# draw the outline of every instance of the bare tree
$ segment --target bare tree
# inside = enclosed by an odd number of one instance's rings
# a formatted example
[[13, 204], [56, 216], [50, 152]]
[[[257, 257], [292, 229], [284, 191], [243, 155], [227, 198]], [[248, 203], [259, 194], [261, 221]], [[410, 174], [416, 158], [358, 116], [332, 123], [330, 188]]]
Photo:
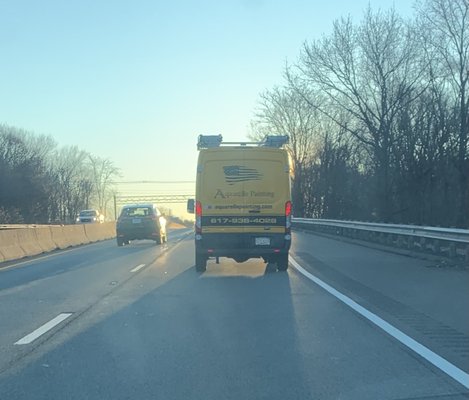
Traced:
[[35, 137], [31, 133], [6, 125], [0, 125], [0, 207], [2, 211], [2, 220], [10, 222], [46, 222], [48, 218], [48, 163], [47, 156], [53, 148], [53, 143], [50, 138], [41, 136]]
[[55, 141], [49, 136], [39, 135], [6, 125], [0, 124], [0, 222], [17, 223], [21, 222], [34, 223], [43, 223], [58, 222], [65, 223], [74, 222], [76, 214], [79, 210], [98, 206], [102, 211], [106, 210], [113, 193], [112, 180], [118, 171], [111, 161], [93, 156], [75, 146], [57, 149]]
[[420, 31], [424, 32], [423, 39], [431, 45], [429, 51], [433, 70], [443, 78], [443, 82], [452, 91], [454, 102], [454, 108], [458, 122], [456, 139], [457, 157], [456, 161], [458, 171], [459, 191], [458, 218], [468, 224], [467, 210], [469, 209], [469, 149], [468, 144], [469, 124], [469, 0], [427, 0], [419, 3]]
[[271, 90], [265, 91], [260, 95], [259, 106], [252, 124], [255, 133], [252, 138], [259, 139], [267, 134], [288, 135], [290, 139], [288, 149], [291, 156], [294, 168], [294, 175], [292, 193], [295, 215], [304, 215], [304, 187], [302, 187], [304, 170], [310, 159], [314, 157], [319, 127], [317, 113], [292, 86], [275, 87]]
[[[298, 69], [301, 85], [297, 85], [299, 91], [308, 97], [308, 93], [320, 91], [328, 99], [322, 104], [312, 104], [322, 113], [330, 118], [371, 150], [377, 193], [377, 211], [379, 218], [388, 221], [392, 213], [392, 182], [389, 167], [391, 160], [391, 151], [399, 133], [395, 128], [396, 117], [400, 109], [420, 95], [420, 83], [423, 75], [421, 61], [416, 50], [417, 44], [413, 28], [402, 20], [393, 9], [385, 13], [375, 12], [368, 9], [363, 20], [359, 26], [354, 26], [350, 18], [340, 19], [334, 23], [332, 36], [304, 45]], [[341, 120], [336, 118], [337, 110], [345, 111], [349, 117]]]
[[86, 208], [86, 204], [92, 193], [93, 188], [90, 168], [86, 163], [89, 154], [79, 149], [75, 146], [65, 147], [60, 149], [54, 158], [55, 189], [57, 194], [55, 200], [58, 204], [59, 218], [62, 222], [72, 222], [80, 209]]
[[[334, 22], [332, 34], [304, 45], [297, 67], [286, 70], [287, 86], [263, 93], [254, 124], [258, 132], [301, 133], [310, 141], [313, 147], [299, 154], [292, 141], [291, 155], [302, 168], [295, 181], [304, 216], [318, 217], [374, 219], [397, 222], [467, 227], [469, 223], [469, 150], [468, 146], [469, 82], [469, 4], [467, 0], [422, 0], [418, 7], [419, 18], [409, 22], [402, 20], [393, 9], [385, 13], [367, 10], [362, 21], [356, 26], [349, 17]], [[309, 120], [308, 130], [296, 129], [298, 123]], [[301, 105], [301, 118], [296, 112], [295, 105]], [[294, 141], [304, 148], [297, 135]]]
[[93, 188], [93, 193], [96, 200], [96, 206], [101, 212], [106, 213], [110, 199], [113, 197], [114, 189], [113, 181], [118, 177], [120, 173], [118, 168], [114, 165], [112, 161], [95, 156], [89, 154], [88, 159], [90, 164]]

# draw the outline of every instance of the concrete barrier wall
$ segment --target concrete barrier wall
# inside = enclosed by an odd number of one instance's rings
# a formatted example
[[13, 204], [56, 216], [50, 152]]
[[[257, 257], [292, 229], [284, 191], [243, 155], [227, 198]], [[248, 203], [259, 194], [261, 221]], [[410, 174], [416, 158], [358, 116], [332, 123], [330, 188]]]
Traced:
[[6, 231], [2, 230], [0, 232], [0, 251], [1, 257], [3, 261], [7, 261], [24, 257], [26, 255], [24, 251], [21, 247], [18, 239], [17, 230], [14, 229]]
[[82, 225], [66, 225], [62, 227], [63, 233], [67, 240], [68, 246], [75, 246], [87, 243], [90, 243], [85, 233], [84, 226]]
[[0, 230], [0, 262], [8, 261], [22, 258], [26, 256], [32, 256], [58, 249], [65, 249], [69, 247], [110, 239], [116, 237], [115, 225], [114, 221], [101, 224], [67, 225], [65, 226], [38, 226], [29, 228]]
[[103, 230], [104, 232], [104, 227], [102, 227], [102, 224], [88, 224], [84, 225], [85, 234], [89, 242], [94, 242], [99, 241], [104, 239]]
[[100, 224], [84, 224], [85, 233], [89, 241], [93, 242], [110, 239], [116, 237], [115, 227], [115, 223], [111, 222], [108, 222]]
[[64, 233], [63, 230], [63, 226], [52, 226], [48, 229], [50, 229], [52, 241], [55, 243], [57, 249], [64, 249], [69, 247], [70, 245], [67, 238]]
[[115, 238], [116, 236], [116, 223], [114, 222], [108, 222], [103, 224], [104, 225], [103, 230], [104, 239], [108, 239]]
[[84, 224], [85, 233], [89, 241], [93, 242], [110, 239], [116, 237], [115, 222], [107, 222], [102, 224]]
[[17, 229], [16, 231], [18, 240], [20, 247], [24, 250], [25, 255], [32, 256], [40, 254], [43, 252], [42, 248], [39, 243], [38, 238], [36, 234], [36, 229]]
[[39, 227], [35, 229], [38, 242], [44, 252], [48, 252], [57, 249], [57, 245], [56, 244], [52, 239], [52, 233], [50, 227], [46, 226], [48, 227]]

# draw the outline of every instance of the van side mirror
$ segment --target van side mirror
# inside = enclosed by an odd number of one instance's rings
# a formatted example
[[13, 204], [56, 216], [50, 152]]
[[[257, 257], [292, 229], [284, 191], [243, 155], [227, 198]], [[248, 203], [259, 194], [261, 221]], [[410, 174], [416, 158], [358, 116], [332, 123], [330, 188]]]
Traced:
[[195, 199], [188, 199], [187, 202], [187, 212], [191, 214], [194, 214], [195, 210]]

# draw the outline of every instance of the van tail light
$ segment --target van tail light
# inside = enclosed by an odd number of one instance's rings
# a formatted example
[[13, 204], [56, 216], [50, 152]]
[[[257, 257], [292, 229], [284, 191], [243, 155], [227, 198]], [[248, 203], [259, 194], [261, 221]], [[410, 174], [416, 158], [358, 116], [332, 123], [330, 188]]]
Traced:
[[291, 201], [287, 201], [285, 204], [285, 208], [286, 226], [286, 233], [290, 233], [291, 229], [292, 208], [292, 204]]
[[200, 234], [202, 231], [202, 205], [200, 201], [196, 201], [195, 208], [195, 212], [196, 216], [195, 221], [195, 229], [196, 233]]

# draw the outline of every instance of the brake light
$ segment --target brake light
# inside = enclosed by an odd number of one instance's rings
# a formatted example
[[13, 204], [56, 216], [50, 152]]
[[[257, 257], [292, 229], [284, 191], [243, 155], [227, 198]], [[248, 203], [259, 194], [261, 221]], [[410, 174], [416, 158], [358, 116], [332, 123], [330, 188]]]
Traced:
[[287, 216], [291, 216], [292, 209], [292, 205], [291, 201], [287, 201], [285, 205], [285, 215]]
[[285, 208], [286, 226], [286, 232], [289, 233], [291, 229], [291, 219], [292, 209], [292, 205], [291, 201], [287, 201], [285, 204]]
[[196, 201], [196, 205], [195, 209], [196, 213], [196, 216], [202, 216], [202, 205], [200, 201]]
[[196, 233], [198, 233], [200, 234], [202, 230], [202, 222], [201, 224], [202, 218], [202, 205], [200, 201], [196, 201], [195, 210], [196, 217], [195, 220], [195, 227]]

